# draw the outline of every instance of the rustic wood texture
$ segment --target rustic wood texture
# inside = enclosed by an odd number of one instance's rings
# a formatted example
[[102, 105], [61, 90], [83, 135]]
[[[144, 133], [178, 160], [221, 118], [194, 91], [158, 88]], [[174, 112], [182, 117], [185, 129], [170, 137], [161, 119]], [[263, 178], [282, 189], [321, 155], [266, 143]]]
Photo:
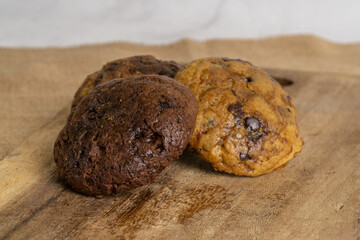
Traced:
[[323, 74], [317, 73], [269, 70], [276, 78], [293, 80], [293, 84], [285, 87], [293, 98], [297, 111], [300, 133], [305, 142], [303, 151], [283, 169], [257, 178], [242, 177], [216, 172], [206, 163], [186, 152], [179, 160], [175, 161], [151, 184], [117, 196], [98, 199], [77, 194], [67, 187], [57, 177], [52, 155], [53, 143], [57, 134], [63, 126], [69, 109], [64, 109], [50, 122], [37, 131], [0, 162], [0, 239], [360, 239], [360, 78], [349, 75]]

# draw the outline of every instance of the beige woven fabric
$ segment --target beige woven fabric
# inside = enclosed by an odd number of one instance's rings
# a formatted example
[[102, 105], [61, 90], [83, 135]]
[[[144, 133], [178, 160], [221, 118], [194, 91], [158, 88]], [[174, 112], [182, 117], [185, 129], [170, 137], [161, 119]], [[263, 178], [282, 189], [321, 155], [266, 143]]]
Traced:
[[322, 72], [333, 72], [360, 75], [360, 44], [352, 44], [344, 45], [336, 44], [311, 36], [291, 36], [252, 40], [215, 40], [204, 42], [185, 40], [170, 45], [150, 46], [126, 43], [117, 43], [67, 48], [21, 49], [12, 49], [0, 48], [0, 159], [7, 155], [15, 146], [25, 140], [28, 135], [50, 121], [56, 113], [70, 103], [76, 90], [86, 76], [97, 70], [105, 63], [112, 60], [133, 55], [151, 54], [161, 59], [171, 59], [182, 62], [187, 62], [197, 58], [212, 56], [222, 56], [245, 59], [261, 67]]

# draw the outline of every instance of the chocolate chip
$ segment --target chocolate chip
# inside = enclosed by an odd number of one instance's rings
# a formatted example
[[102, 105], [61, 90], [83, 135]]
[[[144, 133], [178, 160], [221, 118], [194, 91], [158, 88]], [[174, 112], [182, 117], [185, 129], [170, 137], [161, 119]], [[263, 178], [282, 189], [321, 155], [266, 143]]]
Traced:
[[105, 70], [109, 71], [113, 71], [117, 69], [118, 67], [119, 69], [119, 64], [115, 62], [112, 62], [107, 65], [107, 69]]
[[183, 116], [181, 115], [176, 116], [178, 117], [178, 121], [176, 122], [181, 123], [185, 123], [185, 120]]
[[265, 134], [263, 132], [257, 131], [255, 132], [249, 132], [247, 135], [250, 140], [256, 143], [260, 137], [261, 137]]
[[258, 118], [254, 117], [248, 117], [246, 118], [245, 119], [245, 126], [249, 131], [247, 134], [247, 135], [251, 141], [255, 142], [259, 141], [257, 140], [264, 135], [264, 132], [260, 129], [263, 125], [261, 121]]
[[252, 131], [256, 131], [261, 127], [261, 123], [260, 123], [259, 119], [258, 119], [254, 117], [248, 117], [246, 118], [245, 119], [245, 127]]
[[243, 115], [242, 104], [238, 102], [236, 103], [229, 105], [227, 109], [233, 114], [234, 114], [235, 118], [235, 121], [238, 126], [241, 126], [241, 119]]
[[222, 58], [222, 60], [226, 62], [229, 61], [233, 61], [242, 62], [246, 62], [240, 59], [234, 59], [226, 58]]
[[212, 120], [211, 120], [208, 122], [210, 126], [215, 126], [215, 122]]
[[243, 152], [242, 151], [239, 155], [240, 159], [244, 161], [245, 160], [249, 159], [250, 158], [248, 154], [249, 153]]
[[291, 113], [291, 110], [288, 108], [287, 107], [287, 111]]
[[231, 89], [232, 94], [235, 96], [237, 96], [237, 95], [233, 89]]
[[228, 67], [221, 62], [213, 62], [215, 61], [211, 62], [212, 64], [221, 66], [221, 67], [225, 69]]
[[94, 82], [94, 87], [100, 84], [103, 77], [103, 73], [100, 73], [97, 77]]
[[228, 110], [235, 115], [243, 114], [242, 108], [242, 104], [239, 102], [235, 103], [234, 103], [228, 106]]
[[176, 108], [177, 106], [177, 104], [170, 98], [163, 96], [163, 98], [159, 103], [161, 107], [161, 108], [165, 109], [170, 108]]
[[173, 102], [160, 102], [160, 106], [164, 109], [169, 108], [175, 108], [176, 106], [177, 105]]
[[289, 105], [291, 105], [291, 100], [290, 96], [287, 96], [287, 100]]
[[244, 81], [245, 79], [245, 82], [252, 82], [253, 81], [251, 77], [245, 77]]

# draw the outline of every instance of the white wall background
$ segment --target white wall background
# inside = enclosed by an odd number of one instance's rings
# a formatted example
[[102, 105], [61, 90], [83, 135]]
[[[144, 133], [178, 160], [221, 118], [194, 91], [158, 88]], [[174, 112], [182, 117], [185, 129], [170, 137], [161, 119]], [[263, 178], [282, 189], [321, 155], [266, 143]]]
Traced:
[[16, 47], [23, 46], [62, 46], [119, 41], [128, 41], [140, 43], [157, 44], [173, 42], [183, 38], [190, 38], [198, 40], [203, 40], [215, 38], [257, 38], [277, 35], [311, 33], [332, 41], [343, 43], [360, 41], [360, 0], [195, 0], [50, 0], [0, 0], [0, 46]]

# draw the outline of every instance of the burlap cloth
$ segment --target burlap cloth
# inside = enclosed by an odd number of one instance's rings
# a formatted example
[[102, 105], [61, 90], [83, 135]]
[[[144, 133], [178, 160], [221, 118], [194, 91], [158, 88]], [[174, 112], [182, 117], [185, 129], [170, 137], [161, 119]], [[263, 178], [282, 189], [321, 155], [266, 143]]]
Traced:
[[185, 62], [198, 58], [210, 56], [222, 56], [245, 59], [260, 67], [323, 72], [331, 72], [360, 75], [360, 44], [350, 44], [346, 45], [336, 44], [311, 36], [293, 36], [251, 40], [215, 40], [204, 42], [185, 40], [170, 45], [148, 46], [126, 43], [115, 43], [100, 45], [85, 46], [65, 48], [23, 49], [14, 49], [0, 48], [0, 160], [5, 156], [17, 145], [25, 140], [27, 136], [51, 120], [54, 115], [71, 101], [74, 93], [86, 76], [100, 68], [106, 62], [115, 59], [128, 56], [142, 54], [151, 54], [161, 59], [170, 59]]

